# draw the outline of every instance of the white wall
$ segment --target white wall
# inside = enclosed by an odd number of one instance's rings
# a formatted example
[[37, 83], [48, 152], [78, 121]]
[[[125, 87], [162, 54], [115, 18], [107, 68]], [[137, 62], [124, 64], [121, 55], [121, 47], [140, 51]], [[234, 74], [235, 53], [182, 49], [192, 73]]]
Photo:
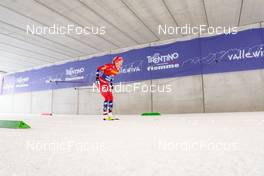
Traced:
[[53, 98], [52, 107], [53, 113], [62, 114], [77, 114], [78, 112], [78, 91], [72, 88], [68, 88], [70, 89], [59, 89], [53, 90]]
[[87, 114], [91, 115], [98, 114], [102, 113], [103, 99], [99, 93], [98, 92], [94, 92], [93, 89], [81, 88], [79, 90], [78, 88], [79, 94], [79, 109], [78, 107], [79, 114]]
[[13, 110], [13, 96], [12, 94], [10, 95], [6, 95], [0, 96], [0, 113], [11, 113]]
[[31, 113], [31, 93], [22, 93], [20, 94], [14, 94], [13, 97], [13, 112], [20, 113]]
[[200, 75], [198, 76], [194, 76], [174, 78], [169, 79], [153, 80], [153, 84], [155, 85], [164, 86], [169, 86], [171, 87], [171, 91], [167, 93], [160, 92], [156, 93], [153, 93], [153, 107], [154, 111], [155, 111], [167, 114], [180, 113], [196, 113], [203, 112], [203, 95], [202, 80], [202, 76]]
[[141, 89], [143, 87], [150, 87], [151, 83], [151, 81], [144, 81], [137, 84], [139, 88], [135, 88], [135, 91], [130, 92], [130, 90], [129, 90], [132, 84], [125, 84], [123, 88], [128, 91], [119, 93], [115, 93], [114, 96], [114, 112], [116, 112], [118, 114], [140, 114], [143, 112], [150, 112], [151, 110], [151, 93], [146, 91], [145, 93], [144, 88], [142, 92]]
[[48, 113], [52, 112], [52, 90], [50, 90], [46, 91], [32, 92], [32, 113], [40, 113], [38, 114], [44, 113]]
[[248, 71], [227, 73], [217, 74], [204, 75], [205, 104], [205, 108], [206, 112], [223, 112], [246, 111], [264, 111], [264, 70], [256, 70], [254, 71]]

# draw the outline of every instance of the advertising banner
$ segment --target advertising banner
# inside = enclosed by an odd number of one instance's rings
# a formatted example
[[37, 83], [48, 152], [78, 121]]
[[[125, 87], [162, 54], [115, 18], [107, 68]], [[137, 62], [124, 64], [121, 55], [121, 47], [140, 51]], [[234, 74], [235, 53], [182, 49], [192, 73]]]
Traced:
[[112, 55], [101, 56], [79, 61], [73, 61], [58, 65], [54, 65], [37, 69], [11, 74], [4, 76], [2, 93], [4, 94], [55, 89], [76, 87], [92, 85], [95, 81], [95, 75], [97, 67], [111, 62], [113, 57], [120, 54], [124, 59], [124, 63], [120, 74], [115, 78], [114, 82], [130, 82], [154, 79], [205, 74], [229, 72], [245, 70], [264, 69], [264, 53], [263, 28], [242, 31], [237, 34], [221, 35], [210, 37], [201, 38], [184, 41], [158, 46], [146, 47]]

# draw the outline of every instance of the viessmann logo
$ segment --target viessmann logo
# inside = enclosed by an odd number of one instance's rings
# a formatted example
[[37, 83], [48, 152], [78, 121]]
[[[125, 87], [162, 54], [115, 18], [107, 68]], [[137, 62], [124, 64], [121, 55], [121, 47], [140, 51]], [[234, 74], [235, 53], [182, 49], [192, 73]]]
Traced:
[[149, 64], [151, 65], [147, 67], [147, 70], [150, 71], [163, 70], [177, 68], [179, 67], [179, 64], [177, 63], [176, 62], [179, 57], [179, 53], [177, 52], [173, 52], [175, 53], [171, 53], [164, 55], [159, 54], [161, 53], [156, 53], [152, 56], [147, 56], [148, 61], [148, 65]]

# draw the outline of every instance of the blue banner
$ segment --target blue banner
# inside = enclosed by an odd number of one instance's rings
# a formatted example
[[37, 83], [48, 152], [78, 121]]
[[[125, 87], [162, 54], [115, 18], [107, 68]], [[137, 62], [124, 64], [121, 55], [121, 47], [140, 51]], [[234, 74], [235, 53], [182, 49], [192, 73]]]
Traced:
[[224, 35], [194, 39], [186, 41], [175, 42], [175, 43], [132, 50], [118, 54], [101, 56], [85, 60], [68, 62], [63, 64], [57, 65], [11, 74], [4, 76], [2, 90], [4, 94], [55, 89], [75, 87], [85, 86], [94, 84], [95, 79], [95, 74], [97, 67], [111, 62], [114, 56], [119, 55], [124, 58], [124, 64], [121, 70], [121, 74], [116, 77], [115, 82], [128, 82], [155, 79], [164, 78], [204, 74], [228, 72], [245, 70], [264, 69], [264, 44], [263, 39], [264, 37], [263, 28], [242, 31], [234, 35]]

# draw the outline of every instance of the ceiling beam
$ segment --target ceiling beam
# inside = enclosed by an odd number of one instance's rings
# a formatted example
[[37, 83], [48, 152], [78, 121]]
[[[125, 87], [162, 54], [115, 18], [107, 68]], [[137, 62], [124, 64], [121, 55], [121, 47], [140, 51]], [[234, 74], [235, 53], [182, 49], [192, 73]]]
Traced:
[[72, 57], [71, 55], [65, 54], [65, 52], [55, 50], [41, 45], [35, 43], [29, 42], [29, 41], [18, 38], [15, 37], [5, 33], [0, 32], [0, 35], [8, 37], [16, 40], [30, 44], [38, 47], [43, 48], [52, 52], [53, 52], [63, 55], [67, 57]]
[[209, 23], [207, 11], [205, 0], [202, 0], [203, 8], [205, 13], [205, 17], [206, 19], [205, 18], [207, 25], [207, 27], [209, 27]]
[[9, 57], [4, 57], [0, 56], [0, 60], [1, 64], [5, 63], [12, 64], [17, 66], [21, 66], [26, 67], [31, 66], [29, 67], [34, 66], [38, 64], [29, 64], [29, 62], [21, 61], [14, 60], [10, 59], [7, 58]]
[[[4, 42], [0, 41], [0, 44], [3, 44], [14, 48], [29, 52], [35, 54], [50, 58], [53, 58], [55, 60], [63, 60], [61, 58], [55, 57], [41, 53], [36, 51], [32, 51], [32, 50], [16, 46], [9, 43]], [[49, 60], [41, 60], [43, 61], [50, 62]]]
[[140, 21], [153, 35], [157, 40], [161, 40], [160, 39], [155, 33], [156, 32], [153, 32], [151, 28], [135, 13], [137, 12], [133, 12], [135, 11], [123, 0], [120, 0], [125, 7]]
[[[168, 3], [164, 0], [162, 0], [163, 3], [166, 9], [173, 20], [176, 25], [176, 26], [180, 26], [177, 21], [176, 18], [175, 18], [167, 4]], [[182, 34], [179, 35], [184, 36]]]
[[6, 74], [8, 72], [1, 70], [0, 69], [0, 74]]
[[[53, 43], [61, 46], [71, 50], [77, 52], [81, 54], [81, 53], [84, 54], [83, 52], [74, 48], [72, 48], [68, 46], [53, 40], [47, 38], [40, 35], [34, 35], [34, 37], [40, 38]], [[25, 33], [26, 35], [27, 31], [26, 30], [17, 26], [11, 24], [4, 21], [0, 20], [0, 24], [1, 23], [16, 29], [20, 31]]]
[[237, 26], [240, 26], [241, 22], [241, 18], [243, 10], [244, 2], [244, 0], [241, 0], [240, 8], [238, 20]]
[[[5, 49], [0, 48], [0, 53], [3, 52], [10, 54], [11, 53], [12, 55], [17, 55], [15, 56], [23, 57], [27, 58], [32, 59], [35, 61], [40, 62], [38, 61], [42, 62], [47, 63], [47, 61], [42, 60], [29, 56], [18, 54], [14, 52], [12, 52], [12, 53], [9, 51], [3, 50]], [[51, 62], [50, 62], [48, 63], [53, 63]]]
[[88, 5], [84, 2], [82, 1], [84, 0], [76, 0], [81, 3], [79, 4], [82, 4], [82, 6], [91, 11], [96, 15], [112, 26], [115, 28], [124, 35], [132, 41], [137, 44], [141, 44], [140, 43], [127, 33], [121, 29], [116, 25], [107, 19], [103, 16], [93, 9]]
[[[43, 3], [37, 0], [33, 0], [37, 3], [41, 5], [47, 9], [60, 16], [72, 22], [73, 23], [78, 25], [79, 26], [84, 27], [84, 26], [80, 24], [68, 17], [54, 9]], [[116, 47], [120, 47], [118, 45], [111, 41], [101, 36], [97, 35], [98, 38], [100, 38]], [[83, 42], [85, 44], [90, 47], [99, 51], [103, 51], [102, 50], [96, 47], [89, 44], [90, 43]], [[79, 41], [81, 42], [83, 41]]]
[[0, 61], [7, 61], [11, 63], [19, 62], [32, 65], [36, 65], [38, 63], [31, 62], [27, 60], [21, 59], [23, 60], [12, 57], [4, 55], [3, 56], [0, 50]]
[[[9, 10], [12, 11], [12, 12], [24, 17], [31, 20], [44, 26], [48, 26], [48, 25], [41, 22], [35, 19], [21, 13], [8, 7], [1, 4], [0, 5], [0, 6]], [[101, 50], [94, 47], [95, 46], [89, 46], [91, 45], [87, 43], [79, 40], [71, 36], [67, 35], [64, 36], [72, 39], [78, 42], [88, 46], [89, 47], [95, 50], [101, 51]]]

